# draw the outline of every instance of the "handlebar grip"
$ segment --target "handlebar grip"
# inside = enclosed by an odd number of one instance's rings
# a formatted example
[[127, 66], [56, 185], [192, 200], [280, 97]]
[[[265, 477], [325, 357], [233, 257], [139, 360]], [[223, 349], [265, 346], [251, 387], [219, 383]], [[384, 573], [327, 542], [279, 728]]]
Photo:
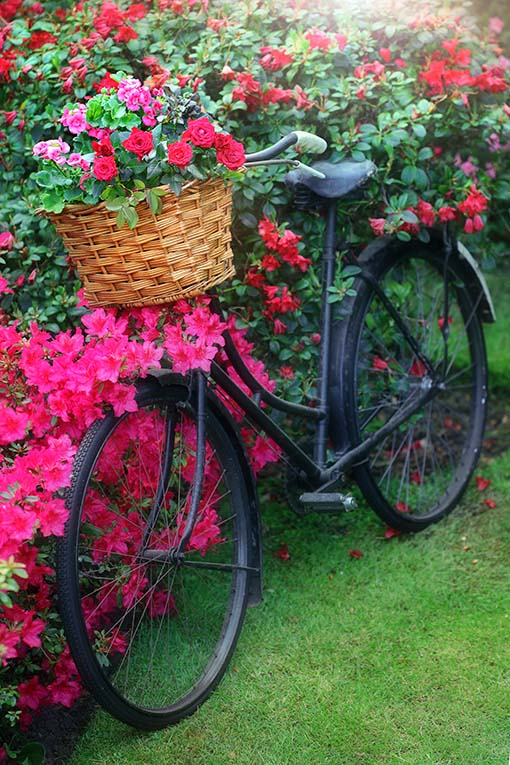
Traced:
[[321, 154], [325, 152], [328, 145], [326, 141], [317, 135], [302, 131], [293, 131], [297, 138], [296, 146], [306, 152]]
[[292, 145], [295, 145], [305, 151], [318, 154], [323, 153], [327, 148], [327, 142], [323, 139], [313, 134], [302, 131], [293, 131], [281, 139], [275, 144], [255, 153], [246, 155], [245, 160], [247, 164], [254, 162], [264, 162], [272, 159], [280, 154]]

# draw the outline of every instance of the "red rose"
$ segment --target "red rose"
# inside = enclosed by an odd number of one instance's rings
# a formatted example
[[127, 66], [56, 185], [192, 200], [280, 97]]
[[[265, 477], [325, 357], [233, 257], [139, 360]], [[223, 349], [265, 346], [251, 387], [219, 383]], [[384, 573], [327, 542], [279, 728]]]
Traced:
[[245, 154], [243, 145], [239, 142], [235, 141], [230, 135], [225, 135], [221, 134], [216, 136], [216, 140], [215, 144], [217, 160], [231, 170], [235, 170], [241, 167], [245, 161]]
[[105, 181], [110, 181], [118, 174], [118, 170], [116, 164], [114, 156], [110, 155], [106, 156], [95, 156], [93, 167], [93, 173], [97, 179]]
[[115, 153], [112, 145], [110, 139], [109, 135], [107, 135], [102, 137], [99, 141], [92, 141], [92, 147], [97, 157], [98, 156], [111, 156]]
[[183, 140], [187, 140], [196, 146], [204, 148], [211, 148], [215, 143], [216, 134], [214, 128], [207, 118], [201, 118], [194, 120], [189, 120], [187, 130], [183, 133], [182, 138]]
[[129, 151], [137, 155], [138, 160], [141, 161], [142, 157], [150, 153], [153, 148], [153, 137], [152, 133], [133, 127], [130, 136], [121, 144]]
[[191, 146], [183, 141], [178, 141], [168, 145], [168, 162], [182, 168], [187, 166], [191, 162], [193, 155], [193, 150]]

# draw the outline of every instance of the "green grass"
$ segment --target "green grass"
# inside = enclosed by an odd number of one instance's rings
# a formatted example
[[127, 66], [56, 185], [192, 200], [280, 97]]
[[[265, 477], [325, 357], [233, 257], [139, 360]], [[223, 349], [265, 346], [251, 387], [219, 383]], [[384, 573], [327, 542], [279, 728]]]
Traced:
[[[510, 456], [508, 452], [497, 457], [484, 457], [477, 473], [491, 479], [491, 486], [482, 494], [471, 486], [461, 506], [446, 520], [420, 534], [384, 539], [384, 528], [365, 505], [351, 515], [297, 518], [286, 506], [269, 495], [274, 485], [262, 487], [265, 567], [263, 604], [249, 611], [231, 667], [220, 687], [195, 715], [175, 727], [147, 735], [127, 728], [98, 710], [77, 747], [72, 765], [229, 765], [451, 765], [499, 765], [508, 762], [510, 751], [510, 490]], [[506, 296], [508, 280], [491, 279], [500, 321], [487, 332], [494, 386], [507, 389], [510, 378], [510, 340], [504, 328], [510, 326], [510, 302]], [[286, 562], [273, 555], [284, 541], [292, 557]], [[481, 502], [486, 496], [495, 499], [498, 506], [488, 510]], [[358, 560], [349, 556], [349, 549], [360, 549], [364, 555]]]
[[[250, 611], [228, 675], [211, 699], [192, 717], [176, 727], [157, 733], [140, 735], [98, 711], [79, 744], [72, 764], [118, 763], [220, 765], [231, 762], [249, 765], [306, 765], [338, 764], [409, 765], [460, 763], [468, 765], [507, 763], [510, 750], [510, 602], [508, 564], [510, 521], [507, 505], [510, 471], [509, 455], [483, 466], [483, 473], [499, 486], [489, 494], [499, 502], [495, 509], [482, 512], [481, 497], [474, 488], [453, 517], [420, 535], [385, 540], [379, 522], [364, 508], [351, 516], [298, 519], [285, 510], [265, 512], [265, 601]], [[285, 541], [292, 556], [290, 561], [281, 561], [272, 554]], [[363, 551], [362, 559], [352, 559], [347, 552], [354, 547]]]
[[487, 281], [495, 304], [497, 321], [491, 325], [486, 325], [485, 332], [488, 356], [490, 360], [491, 378], [491, 386], [493, 390], [507, 390], [510, 386], [510, 272], [509, 266], [504, 266], [487, 275]]

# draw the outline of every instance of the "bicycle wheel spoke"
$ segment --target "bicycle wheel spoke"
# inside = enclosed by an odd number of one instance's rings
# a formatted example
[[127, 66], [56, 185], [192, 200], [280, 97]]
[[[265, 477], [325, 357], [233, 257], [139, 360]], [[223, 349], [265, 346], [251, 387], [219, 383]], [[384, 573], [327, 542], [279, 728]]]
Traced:
[[[355, 474], [365, 495], [376, 511], [389, 523], [406, 530], [422, 528], [451, 510], [466, 485], [479, 453], [485, 415], [486, 365], [478, 311], [481, 295], [472, 300], [454, 261], [450, 262], [447, 274], [449, 302], [447, 317], [443, 316], [445, 288], [443, 255], [421, 245], [408, 248], [403, 257], [387, 258], [388, 266], [381, 265], [380, 287], [402, 318], [403, 323], [442, 384], [435, 392], [435, 397], [410, 417], [408, 421], [376, 447], [366, 462], [355, 467]], [[366, 281], [360, 280], [357, 299], [353, 301], [345, 336], [354, 337], [347, 355], [353, 358], [347, 390], [347, 410], [357, 412], [352, 436], [355, 444], [387, 423], [391, 415], [407, 405], [417, 393], [437, 383], [412, 348], [402, 329]], [[448, 329], [446, 340], [444, 330], [446, 321]], [[352, 419], [347, 417], [348, 428]]]

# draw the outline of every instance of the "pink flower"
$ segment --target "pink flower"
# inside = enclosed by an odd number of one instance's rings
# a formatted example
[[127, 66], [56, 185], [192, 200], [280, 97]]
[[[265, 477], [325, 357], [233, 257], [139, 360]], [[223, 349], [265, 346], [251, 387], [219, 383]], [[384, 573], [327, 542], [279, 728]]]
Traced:
[[369, 218], [369, 222], [373, 232], [378, 236], [383, 236], [385, 232], [386, 219], [382, 218]]
[[4, 402], [0, 401], [0, 443], [7, 444], [24, 438], [28, 426], [29, 418], [26, 412], [16, 410], [6, 405]]
[[503, 20], [499, 17], [491, 17], [489, 21], [489, 32], [494, 35], [499, 36], [502, 32], [504, 28], [504, 24]]
[[39, 678], [37, 676], [33, 676], [26, 682], [19, 684], [18, 689], [19, 697], [17, 703], [21, 709], [30, 709], [36, 712], [48, 698], [48, 693], [46, 688], [40, 684]]
[[77, 135], [83, 132], [87, 129], [86, 115], [87, 107], [83, 104], [78, 104], [71, 110], [67, 107], [65, 107], [64, 112], [60, 120], [61, 123], [66, 126], [71, 133]]

